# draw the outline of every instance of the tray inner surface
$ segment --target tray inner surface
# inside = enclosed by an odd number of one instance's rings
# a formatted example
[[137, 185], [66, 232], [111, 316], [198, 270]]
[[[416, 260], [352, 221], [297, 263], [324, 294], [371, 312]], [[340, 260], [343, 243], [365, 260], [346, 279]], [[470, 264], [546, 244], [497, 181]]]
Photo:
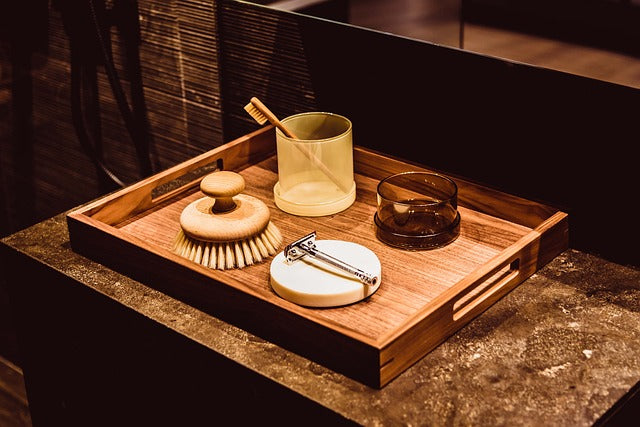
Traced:
[[[343, 332], [358, 335], [362, 341], [378, 346], [390, 335], [427, 306], [435, 298], [528, 233], [530, 228], [459, 206], [461, 217], [461, 230], [458, 239], [444, 248], [427, 251], [407, 251], [391, 248], [376, 240], [373, 218], [375, 212], [377, 179], [356, 173], [357, 195], [356, 202], [345, 211], [334, 215], [314, 218], [294, 216], [281, 211], [274, 205], [272, 189], [277, 180], [277, 165], [275, 156], [240, 171], [246, 181], [245, 193], [263, 200], [271, 210], [271, 220], [281, 230], [286, 244], [312, 231], [317, 231], [317, 240], [334, 239], [356, 242], [376, 252], [382, 264], [382, 281], [379, 290], [367, 300], [344, 307], [318, 309], [295, 306], [276, 295], [269, 285], [269, 267], [271, 258], [260, 264], [233, 270], [211, 270], [213, 277], [222, 282], [227, 278], [234, 278], [236, 283], [242, 283], [247, 291], [277, 305], [297, 311]], [[192, 192], [170, 199], [157, 207], [117, 224], [120, 231], [169, 251], [179, 227], [179, 216], [185, 206], [202, 195], [196, 187]]]

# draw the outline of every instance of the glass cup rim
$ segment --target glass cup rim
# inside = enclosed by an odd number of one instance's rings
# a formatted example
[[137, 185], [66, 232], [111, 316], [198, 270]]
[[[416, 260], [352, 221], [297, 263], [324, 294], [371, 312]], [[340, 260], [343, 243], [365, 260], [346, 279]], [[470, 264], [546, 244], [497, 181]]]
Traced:
[[300, 139], [292, 138], [284, 134], [280, 129], [276, 127], [276, 133], [285, 140], [297, 142], [301, 141], [307, 143], [319, 143], [337, 139], [352, 131], [352, 124], [351, 120], [344, 116], [336, 113], [320, 111], [310, 111], [295, 114], [288, 116], [281, 120], [281, 123], [286, 124], [286, 122], [303, 116], [318, 115], [331, 116], [343, 120], [347, 124], [347, 128], [339, 134], [330, 137], [319, 139]]
[[[457, 200], [458, 187], [454, 180], [440, 173], [424, 171], [405, 171], [388, 176], [381, 180], [378, 184], [376, 189], [376, 193], [379, 198], [391, 203], [398, 205], [417, 207], [422, 206], [433, 206], [450, 203]], [[443, 199], [431, 202], [427, 202], [425, 201], [408, 203], [385, 196], [381, 191], [383, 186], [391, 181], [400, 177], [411, 176], [425, 176], [434, 177], [439, 179], [451, 186], [451, 192], [447, 192], [448, 197]]]

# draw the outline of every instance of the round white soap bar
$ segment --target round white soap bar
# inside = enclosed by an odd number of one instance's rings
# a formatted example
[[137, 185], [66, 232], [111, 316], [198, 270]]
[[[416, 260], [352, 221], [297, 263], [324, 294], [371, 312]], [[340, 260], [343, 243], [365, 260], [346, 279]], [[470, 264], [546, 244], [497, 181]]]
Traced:
[[376, 275], [379, 279], [377, 284], [373, 286], [365, 284], [349, 273], [307, 255], [291, 263], [287, 262], [283, 251], [274, 257], [270, 265], [271, 286], [279, 296], [294, 303], [304, 306], [313, 307], [332, 307], [345, 305], [357, 302], [366, 298], [371, 295], [379, 288], [381, 280], [381, 264], [374, 252], [364, 246], [351, 242], [335, 240], [319, 240], [314, 242], [318, 250], [371, 274]]

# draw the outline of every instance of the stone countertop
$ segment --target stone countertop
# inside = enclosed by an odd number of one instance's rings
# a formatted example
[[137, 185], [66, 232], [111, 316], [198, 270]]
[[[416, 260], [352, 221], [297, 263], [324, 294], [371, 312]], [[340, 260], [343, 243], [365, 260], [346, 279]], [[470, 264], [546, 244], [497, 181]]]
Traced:
[[79, 255], [71, 251], [65, 215], [62, 214], [2, 239], [4, 245], [76, 280], [86, 286], [218, 353], [359, 424], [368, 425], [462, 425], [476, 424], [499, 425], [592, 425], [640, 381], [640, 270], [606, 261], [598, 257], [571, 249], [564, 252], [381, 390], [370, 388], [231, 325]]

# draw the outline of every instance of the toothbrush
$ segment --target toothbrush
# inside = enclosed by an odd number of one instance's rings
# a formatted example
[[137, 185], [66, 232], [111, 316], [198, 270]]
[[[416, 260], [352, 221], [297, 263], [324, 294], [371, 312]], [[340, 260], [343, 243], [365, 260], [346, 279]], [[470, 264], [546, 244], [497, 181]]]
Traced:
[[[249, 103], [244, 108], [257, 123], [262, 125], [268, 121], [282, 131], [287, 137], [298, 140], [294, 133], [281, 123], [274, 113], [272, 113], [257, 97], [252, 97]], [[337, 185], [340, 190], [347, 194], [350, 192], [350, 187], [346, 187], [333, 173], [327, 166], [323, 163], [308, 149], [302, 144], [294, 144], [298, 149], [336, 185]]]

